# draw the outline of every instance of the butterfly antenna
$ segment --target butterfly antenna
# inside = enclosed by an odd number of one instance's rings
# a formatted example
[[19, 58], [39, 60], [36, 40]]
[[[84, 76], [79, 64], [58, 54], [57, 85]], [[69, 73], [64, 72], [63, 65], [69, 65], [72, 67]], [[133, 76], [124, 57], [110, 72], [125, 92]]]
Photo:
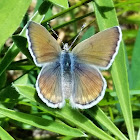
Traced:
[[68, 49], [70, 49], [77, 39], [83, 30], [85, 28], [86, 24], [83, 24], [80, 31], [71, 44]]
[[60, 40], [64, 47], [64, 44], [62, 40], [60, 39], [58, 35], [55, 31], [54, 29], [53, 31], [53, 29], [49, 23], [47, 23], [47, 24], [53, 33], [54, 34], [56, 35], [59, 40]]

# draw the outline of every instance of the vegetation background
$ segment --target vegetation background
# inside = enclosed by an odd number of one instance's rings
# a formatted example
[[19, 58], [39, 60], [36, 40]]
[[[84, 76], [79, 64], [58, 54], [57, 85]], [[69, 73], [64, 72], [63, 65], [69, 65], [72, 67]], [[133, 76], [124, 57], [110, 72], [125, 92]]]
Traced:
[[[139, 27], [140, 21], [140, 0], [68, 0], [39, 0], [35, 1], [27, 0], [0, 0], [0, 138], [3, 140], [10, 140], [37, 139], [41, 140], [46, 139], [60, 139], [64, 140], [77, 139], [89, 139], [120, 140], [140, 140], [140, 31]], [[81, 36], [76, 43], [89, 37], [95, 33], [113, 26], [120, 25], [123, 35], [123, 40], [120, 46], [119, 52], [112, 66], [109, 71], [104, 71], [103, 74], [107, 81], [108, 85], [104, 99], [97, 105], [88, 110], [76, 110], [71, 108], [67, 102], [66, 106], [62, 109], [52, 109], [46, 106], [38, 97], [34, 85], [40, 69], [35, 66], [27, 48], [28, 46], [26, 38], [26, 27], [28, 20], [31, 20], [40, 23], [46, 27], [48, 21], [62, 40], [70, 44], [81, 28], [82, 24], [86, 23], [87, 25]], [[60, 43], [59, 38], [58, 41]]]

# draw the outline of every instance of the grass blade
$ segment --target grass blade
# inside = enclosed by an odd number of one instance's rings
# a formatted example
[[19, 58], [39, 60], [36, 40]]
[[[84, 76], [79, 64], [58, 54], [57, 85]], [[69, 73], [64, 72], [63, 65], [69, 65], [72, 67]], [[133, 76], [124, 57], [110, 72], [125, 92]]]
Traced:
[[105, 139], [112, 140], [114, 139], [102, 130], [99, 128], [83, 115], [77, 110], [73, 109], [70, 107], [66, 105], [65, 106], [64, 108], [60, 110], [61, 109], [53, 109], [48, 107], [37, 97], [35, 88], [32, 86], [31, 85], [19, 84], [20, 83], [16, 81], [16, 83], [13, 83], [13, 85], [20, 94], [34, 102], [40, 104], [40, 109], [41, 109], [45, 112], [49, 113], [54, 116], [63, 119], [69, 123], [77, 126], [77, 127], [82, 129], [88, 133], [89, 133], [101, 139]]
[[[125, 52], [123, 43], [121, 43], [120, 47], [119, 52], [113, 64], [111, 71], [113, 79], [118, 97], [123, 114], [126, 124], [126, 125], [130, 139], [131, 140], [135, 140], [134, 129], [132, 117], [132, 112], [130, 99], [129, 90], [128, 79], [126, 65], [125, 56]], [[99, 0], [94, 3], [95, 12], [99, 28], [101, 30], [114, 26], [118, 25], [118, 22], [116, 14], [112, 0], [107, 0], [101, 1], [103, 0]]]
[[86, 135], [81, 131], [77, 129], [71, 127], [61, 122], [58, 122], [54, 120], [50, 120], [43, 118], [37, 116], [24, 113], [20, 112], [18, 112], [8, 109], [4, 108], [0, 108], [0, 114], [2, 114], [12, 119], [16, 120], [20, 122], [26, 123], [28, 124], [36, 127], [39, 128], [46, 130], [47, 130], [57, 133], [64, 135], [66, 135], [76, 137], [82, 137]]
[[51, 2], [59, 6], [67, 9], [69, 7], [68, 2], [68, 0], [50, 0]]
[[[103, 125], [111, 132], [119, 138], [124, 140], [128, 140], [125, 136], [113, 123], [99, 107], [96, 106], [92, 108], [85, 111], [93, 118], [94, 118]], [[82, 37], [81, 41], [86, 39], [93, 35], [95, 33], [95, 29], [92, 27], [90, 27], [85, 33]]]
[[[20, 51], [14, 43], [13, 43], [8, 50], [5, 55], [2, 59], [0, 63], [0, 76], [2, 74], [11, 63], [15, 57], [16, 57], [19, 52]], [[38, 14], [38, 12], [36, 12], [33, 17], [32, 20], [36, 22], [41, 22], [44, 16]], [[21, 35], [25, 37], [26, 31], [26, 26], [25, 26], [20, 34]]]
[[126, 137], [115, 125], [105, 114], [100, 108], [96, 106], [96, 107], [90, 109], [86, 111], [92, 118], [94, 118], [103, 125], [111, 132], [115, 135], [122, 140], [128, 140]]
[[133, 85], [132, 85], [134, 89], [140, 89], [140, 82], [139, 78], [140, 80], [140, 75], [139, 71], [140, 67], [140, 61], [139, 57], [140, 51], [140, 28], [139, 28], [135, 43], [133, 51], [132, 59], [131, 70], [132, 77], [133, 83]]
[[0, 125], [0, 136], [1, 140], [16, 140], [10, 135], [9, 135]]
[[137, 140], [140, 140], [140, 128], [139, 128], [137, 136]]
[[21, 22], [31, 2], [31, 0], [17, 0], [19, 1], [15, 0], [11, 0], [5, 1], [6, 0], [1, 0], [0, 3], [0, 20], [1, 18], [0, 23], [0, 50], [3, 48], [1, 48], [4, 44], [4, 43], [8, 38], [8, 37], [12, 35], [13, 33], [17, 28]]

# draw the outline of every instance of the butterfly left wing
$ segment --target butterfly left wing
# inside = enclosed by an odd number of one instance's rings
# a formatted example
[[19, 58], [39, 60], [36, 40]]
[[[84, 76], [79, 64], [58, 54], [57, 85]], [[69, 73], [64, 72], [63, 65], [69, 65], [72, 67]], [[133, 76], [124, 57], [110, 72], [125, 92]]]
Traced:
[[106, 82], [102, 75], [101, 74], [98, 69], [95, 68], [85, 64], [75, 62], [77, 63], [74, 64], [73, 75], [73, 92], [70, 98], [70, 102], [72, 106], [72, 107], [76, 108], [85, 109], [89, 108], [97, 104], [103, 97], [105, 93], [106, 86]]
[[72, 51], [72, 53], [76, 56], [77, 60], [78, 60], [83, 63], [87, 63], [98, 67], [99, 68], [104, 70], [109, 68], [113, 62], [114, 59], [118, 52], [119, 47], [122, 36], [120, 27], [119, 26], [115, 26], [115, 27], [110, 28], [100, 32], [81, 42], [77, 45], [76, 45]]
[[61, 108], [64, 104], [65, 103], [64, 96], [62, 93], [61, 75], [60, 63], [58, 62], [52, 62], [54, 63], [50, 63], [44, 66], [41, 71], [37, 79], [36, 86], [36, 90], [37, 88], [38, 95], [44, 103], [46, 103], [49, 107], [56, 108]]
[[61, 51], [61, 49], [59, 45], [55, 39], [46, 29], [46, 28], [41, 25], [34, 22], [30, 21], [27, 28], [27, 37], [29, 45], [29, 50], [32, 56], [34, 61], [37, 66], [43, 66], [44, 63], [55, 61], [57, 58], [58, 60], [59, 55]]

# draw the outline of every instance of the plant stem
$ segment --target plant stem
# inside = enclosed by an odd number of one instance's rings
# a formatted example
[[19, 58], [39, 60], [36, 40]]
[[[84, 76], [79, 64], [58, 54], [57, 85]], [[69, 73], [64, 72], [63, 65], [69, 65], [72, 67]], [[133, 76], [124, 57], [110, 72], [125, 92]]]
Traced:
[[91, 12], [87, 14], [86, 15], [75, 18], [71, 20], [60, 25], [54, 27], [53, 29], [55, 30], [70, 24], [84, 18], [93, 14], [93, 12]]
[[61, 12], [49, 18], [42, 21], [41, 24], [42, 24], [49, 21], [62, 15], [80, 6], [93, 0], [83, 0], [77, 3], [73, 6], [72, 6], [69, 8], [65, 10], [64, 10]]

